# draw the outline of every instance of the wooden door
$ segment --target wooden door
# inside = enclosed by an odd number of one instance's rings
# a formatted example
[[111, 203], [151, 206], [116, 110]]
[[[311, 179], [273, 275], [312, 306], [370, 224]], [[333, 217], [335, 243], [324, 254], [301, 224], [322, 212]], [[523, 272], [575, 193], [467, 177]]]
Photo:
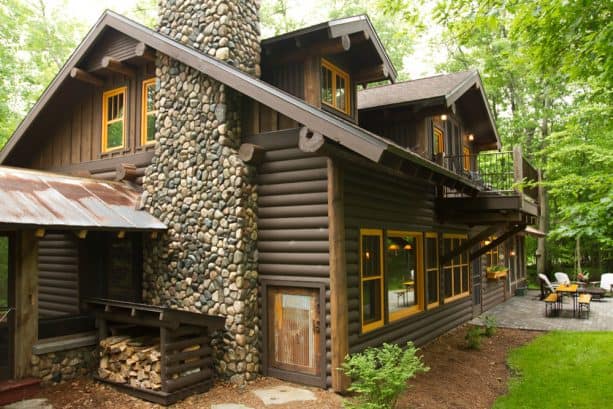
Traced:
[[12, 373], [13, 327], [14, 318], [13, 303], [13, 276], [11, 254], [11, 246], [10, 237], [0, 232], [0, 380], [11, 379]]
[[268, 345], [269, 367], [282, 370], [317, 376], [321, 375], [320, 360], [320, 318], [319, 289], [295, 288], [286, 288], [270, 287], [268, 293], [268, 322], [269, 340]]

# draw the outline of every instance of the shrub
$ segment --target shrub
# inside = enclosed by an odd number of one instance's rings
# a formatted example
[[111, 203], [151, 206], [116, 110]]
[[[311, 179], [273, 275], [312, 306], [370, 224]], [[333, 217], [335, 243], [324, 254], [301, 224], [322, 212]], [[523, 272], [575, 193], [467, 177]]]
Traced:
[[484, 333], [485, 336], [490, 337], [494, 335], [496, 331], [497, 322], [495, 317], [493, 316], [485, 316], [484, 321], [485, 328]]
[[392, 345], [385, 343], [379, 348], [369, 348], [362, 352], [346, 357], [342, 370], [352, 379], [352, 383], [348, 390], [357, 394], [351, 401], [345, 401], [345, 408], [350, 409], [392, 409], [401, 393], [408, 388], [407, 381], [419, 372], [424, 372], [430, 369], [423, 364], [420, 357], [416, 356], [417, 349], [412, 342], [408, 342], [404, 350], [397, 345]]
[[480, 327], [474, 326], [467, 331], [465, 338], [468, 348], [477, 350], [480, 349], [481, 344], [481, 340], [483, 333]]

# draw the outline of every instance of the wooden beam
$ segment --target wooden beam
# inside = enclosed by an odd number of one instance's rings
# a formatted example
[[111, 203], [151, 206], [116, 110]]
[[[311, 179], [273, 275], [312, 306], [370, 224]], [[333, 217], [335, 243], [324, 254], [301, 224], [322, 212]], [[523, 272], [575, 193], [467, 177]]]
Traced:
[[258, 145], [250, 143], [244, 143], [240, 146], [238, 154], [241, 160], [246, 163], [250, 164], [257, 165], [261, 163], [264, 157], [265, 153], [265, 149]]
[[482, 247], [469, 255], [469, 262], [479, 257], [487, 252], [505, 241], [510, 237], [519, 232], [525, 230], [525, 225], [521, 224], [512, 226], [509, 230], [499, 237], [494, 240], [489, 244]]
[[339, 162], [329, 158], [327, 162], [328, 176], [328, 207], [330, 258], [330, 297], [331, 319], [331, 346], [332, 388], [339, 393], [346, 390], [349, 384], [349, 379], [340, 369], [349, 350], [348, 333], [348, 318], [347, 281], [345, 250], [345, 235], [343, 181]]
[[148, 47], [145, 43], [139, 42], [135, 47], [135, 48], [134, 52], [136, 56], [144, 59], [150, 62], [154, 62], [156, 57], [155, 51]]
[[106, 56], [102, 58], [101, 66], [107, 70], [121, 74], [131, 78], [134, 78], [136, 74], [136, 70], [121, 62], [120, 61], [109, 56]]
[[380, 80], [382, 78], [389, 78], [389, 71], [385, 65], [381, 64], [381, 65], [366, 68], [353, 74], [351, 78], [354, 82], [363, 83]]
[[324, 147], [325, 143], [325, 139], [323, 135], [319, 133], [311, 131], [306, 127], [302, 127], [299, 132], [298, 145], [300, 150], [306, 153], [315, 153], [320, 151]]
[[98, 77], [82, 69], [76, 67], [71, 69], [70, 73], [70, 77], [77, 80], [93, 85], [97, 87], [101, 87], [104, 85], [104, 81]]
[[117, 181], [124, 181], [122, 180], [135, 181], [138, 176], [137, 169], [136, 165], [127, 163], [121, 163], [116, 166], [115, 179]]
[[441, 265], [445, 264], [452, 259], [468, 250], [472, 247], [477, 243], [489, 237], [497, 234], [501, 230], [506, 226], [503, 224], [488, 227], [483, 230], [476, 235], [467, 239], [461, 246], [456, 249], [451, 250], [450, 252], [441, 256], [439, 264]]
[[301, 40], [298, 47], [295, 41], [293, 49], [285, 49], [279, 48], [273, 51], [269, 46], [265, 50], [266, 55], [276, 54], [277, 58], [274, 58], [274, 64], [279, 65], [301, 61], [311, 57], [325, 57], [329, 55], [333, 55], [348, 52], [352, 45], [358, 44], [364, 41], [363, 36], [355, 36], [352, 38], [348, 35], [344, 35], [340, 37], [329, 39], [308, 44], [304, 44]]

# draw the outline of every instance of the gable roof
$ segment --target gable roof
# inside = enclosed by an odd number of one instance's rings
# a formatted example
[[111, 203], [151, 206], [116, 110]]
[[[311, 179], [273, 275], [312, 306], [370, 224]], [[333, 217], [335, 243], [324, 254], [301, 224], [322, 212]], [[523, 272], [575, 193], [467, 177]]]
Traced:
[[138, 231], [165, 230], [165, 225], [145, 211], [137, 210], [142, 194], [122, 183], [74, 177], [43, 172], [0, 166], [0, 201], [3, 205], [3, 210], [0, 214], [0, 225], [22, 225], [39, 227], [57, 227], [77, 229], [123, 230]]
[[306, 102], [278, 88], [225, 63], [165, 36], [127, 18], [107, 10], [89, 32], [21, 123], [0, 153], [0, 164], [5, 162], [33, 122], [64, 81], [68, 79], [71, 69], [77, 66], [99, 36], [107, 29], [114, 29], [184, 64], [202, 72], [214, 79], [257, 101], [323, 135], [328, 139], [358, 154], [375, 162], [381, 162], [385, 155], [391, 155], [441, 175], [444, 181], [450, 181], [454, 184], [466, 187], [469, 191], [477, 192], [477, 185], [443, 167], [425, 159], [413, 152], [323, 110], [310, 105]]
[[480, 76], [477, 70], [469, 70], [461, 72], [439, 75], [393, 84], [370, 88], [359, 91], [358, 102], [358, 110], [369, 110], [408, 105], [442, 105], [447, 108], [456, 103], [461, 103], [464, 96], [467, 100], [470, 94], [470, 101], [466, 103], [466, 110], [485, 125], [481, 129], [487, 139], [495, 143], [500, 149], [500, 140]]
[[347, 17], [329, 21], [300, 29], [262, 40], [261, 44], [263, 49], [267, 47], [288, 41], [294, 41], [300, 38], [318, 33], [325, 33], [328, 38], [338, 38], [347, 35], [363, 32], [372, 44], [381, 62], [384, 66], [389, 80], [395, 83], [397, 76], [397, 71], [383, 45], [368, 16], [366, 15], [356, 15], [358, 16]]

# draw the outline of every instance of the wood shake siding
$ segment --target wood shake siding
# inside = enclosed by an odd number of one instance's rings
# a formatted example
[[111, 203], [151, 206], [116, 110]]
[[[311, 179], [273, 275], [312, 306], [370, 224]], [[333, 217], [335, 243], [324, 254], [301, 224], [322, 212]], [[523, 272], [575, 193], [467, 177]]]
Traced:
[[457, 231], [458, 226], [440, 226], [436, 223], [434, 206], [435, 192], [434, 186], [420, 179], [405, 178], [388, 174], [376, 173], [366, 168], [353, 165], [344, 165], [344, 186], [346, 237], [346, 247], [349, 320], [348, 335], [350, 353], [358, 352], [367, 347], [379, 345], [384, 342], [404, 343], [409, 340], [421, 345], [454, 327], [472, 318], [471, 296], [464, 298], [383, 326], [365, 334], [361, 334], [359, 252], [359, 228], [404, 230], [425, 232], [429, 231], [450, 232]]

